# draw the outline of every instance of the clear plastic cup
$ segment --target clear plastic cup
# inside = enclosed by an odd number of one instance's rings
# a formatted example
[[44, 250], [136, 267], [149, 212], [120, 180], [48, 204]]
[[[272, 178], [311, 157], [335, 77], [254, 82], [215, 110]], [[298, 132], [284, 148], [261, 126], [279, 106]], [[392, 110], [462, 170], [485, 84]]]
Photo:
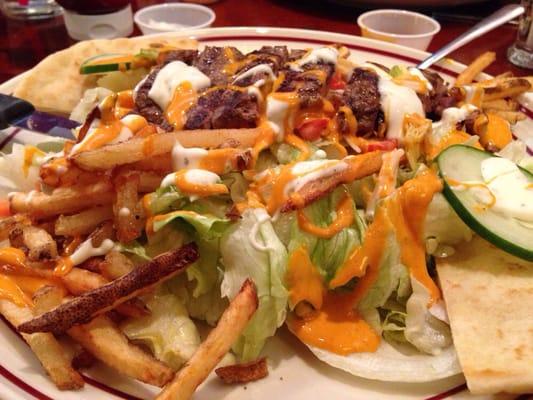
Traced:
[[63, 9], [53, 0], [0, 0], [0, 7], [2, 11], [8, 18], [24, 20], [31, 20], [52, 18], [61, 14]]

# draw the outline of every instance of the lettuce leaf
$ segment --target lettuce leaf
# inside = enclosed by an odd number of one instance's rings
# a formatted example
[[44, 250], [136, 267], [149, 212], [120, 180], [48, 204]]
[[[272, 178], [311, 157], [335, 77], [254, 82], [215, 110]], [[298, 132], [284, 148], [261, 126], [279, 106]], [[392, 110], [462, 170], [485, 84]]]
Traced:
[[158, 216], [161, 217], [154, 221], [153, 225], [153, 229], [156, 233], [165, 226], [171, 223], [178, 223], [177, 225], [183, 225], [185, 223], [191, 226], [199, 237], [205, 240], [212, 240], [220, 237], [230, 224], [230, 220], [225, 218], [221, 218], [208, 214], [204, 215], [194, 211], [188, 210], [177, 210]]
[[[300, 229], [297, 219], [293, 219], [290, 235], [291, 239], [288, 245], [289, 254], [302, 246], [307, 248], [312, 262], [319, 270], [325, 281], [328, 282], [333, 278], [338, 268], [342, 266], [345, 261], [354, 249], [361, 244], [364, 230], [364, 223], [360, 217], [354, 205], [353, 211], [355, 216], [353, 224], [349, 227], [344, 229], [329, 239], [324, 239], [308, 233]], [[335, 217], [335, 210], [338, 203], [344, 194], [344, 188], [339, 188], [326, 197], [314, 202], [304, 209], [305, 214], [312, 223], [318, 226], [325, 227], [331, 224]]]
[[[243, 361], [249, 361], [255, 359], [259, 354], [267, 338], [273, 335], [277, 329], [285, 320], [288, 295], [283, 282], [285, 274], [287, 261], [287, 252], [284, 246], [277, 236], [264, 209], [248, 209], [243, 214], [241, 220], [228, 229], [221, 239], [220, 246], [222, 261], [225, 271], [221, 287], [222, 295], [231, 299], [236, 295], [247, 278], [251, 278], [257, 286], [259, 305], [257, 310], [243, 333], [235, 345], [234, 350]], [[256, 245], [265, 246], [264, 250]]]
[[449, 325], [433, 316], [427, 306], [430, 298], [428, 290], [414, 278], [411, 276], [411, 284], [413, 292], [406, 304], [406, 310], [407, 314], [405, 320], [406, 327], [404, 333], [407, 340], [421, 351], [428, 354], [437, 355], [452, 344], [452, 340]]
[[196, 327], [190, 318], [187, 310], [178, 297], [164, 290], [160, 290], [146, 301], [146, 305], [150, 311], [150, 315], [129, 320], [122, 325], [122, 329], [128, 338], [133, 341], [139, 341], [151, 349], [156, 358], [166, 363], [177, 371], [184, 363], [190, 359], [200, 344], [200, 337]]

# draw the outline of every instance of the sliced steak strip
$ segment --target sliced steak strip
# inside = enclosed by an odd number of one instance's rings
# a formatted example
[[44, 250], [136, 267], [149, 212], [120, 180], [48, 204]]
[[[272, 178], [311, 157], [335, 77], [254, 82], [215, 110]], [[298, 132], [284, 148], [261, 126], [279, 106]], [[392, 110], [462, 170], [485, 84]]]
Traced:
[[[219, 47], [207, 46], [197, 57], [193, 65], [210, 78], [213, 86], [221, 86], [229, 83], [230, 78], [223, 69], [229, 63], [233, 61], [238, 61], [244, 58], [243, 54], [237, 49], [233, 47], [225, 47], [227, 48]], [[231, 52], [233, 60], [228, 59], [228, 52]]]
[[382, 113], [380, 103], [380, 95], [378, 87], [379, 76], [374, 72], [368, 69], [355, 68], [345, 88], [343, 96], [343, 100], [351, 109], [358, 122], [358, 134], [366, 135], [371, 133], [376, 130]]
[[234, 128], [251, 128], [256, 127], [259, 116], [258, 106], [255, 97], [241, 90], [237, 90], [220, 88], [220, 89], [209, 90], [201, 95], [196, 104], [191, 107], [187, 112], [186, 117], [185, 129], [211, 129]]
[[163, 111], [149, 96], [149, 92], [154, 82], [159, 71], [161, 70], [162, 66], [159, 66], [154, 68], [150, 74], [142, 81], [137, 86], [134, 91], [134, 97], [135, 107], [134, 111], [142, 115], [151, 123], [156, 124], [166, 131], [171, 131], [172, 127], [165, 117]]

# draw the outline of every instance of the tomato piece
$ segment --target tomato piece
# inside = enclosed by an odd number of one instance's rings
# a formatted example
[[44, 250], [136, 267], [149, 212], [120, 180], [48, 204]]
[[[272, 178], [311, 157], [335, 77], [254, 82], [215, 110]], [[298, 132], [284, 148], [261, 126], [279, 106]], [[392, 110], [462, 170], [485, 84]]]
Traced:
[[11, 215], [10, 211], [10, 207], [9, 200], [7, 199], [0, 199], [0, 218], [2, 218], [7, 217]]
[[329, 120], [328, 118], [315, 118], [311, 119], [308, 119], [302, 122], [296, 129], [299, 136], [305, 140], [309, 141], [313, 141], [318, 140], [321, 136], [322, 131], [327, 127]]
[[341, 74], [338, 72], [331, 77], [329, 84], [329, 88], [333, 90], [338, 90], [343, 89], [346, 87], [346, 83], [342, 78]]
[[398, 146], [398, 141], [395, 139], [386, 139], [388, 140], [374, 141], [369, 141], [367, 145], [367, 149], [365, 149], [369, 152], [378, 150], [381, 151], [390, 151], [396, 149]]

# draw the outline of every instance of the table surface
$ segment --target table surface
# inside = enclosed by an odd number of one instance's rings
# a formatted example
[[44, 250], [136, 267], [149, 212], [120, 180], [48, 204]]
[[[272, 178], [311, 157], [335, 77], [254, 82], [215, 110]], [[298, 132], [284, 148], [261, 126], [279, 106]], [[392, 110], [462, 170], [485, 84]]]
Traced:
[[[234, 26], [257, 26], [288, 27], [312, 29], [359, 35], [360, 31], [356, 23], [357, 16], [366, 10], [341, 5], [326, 1], [314, 0], [222, 0], [210, 6], [217, 13], [213, 27]], [[47, 55], [67, 47], [75, 42], [67, 34], [62, 17], [47, 20], [30, 22], [11, 20], [0, 14], [0, 83], [31, 68]], [[485, 51], [491, 50], [497, 53], [497, 61], [488, 68], [487, 72], [495, 74], [510, 70], [516, 75], [527, 75], [528, 71], [514, 66], [506, 60], [506, 50], [515, 41], [517, 25], [507, 24], [474, 41], [453, 53], [451, 57], [463, 63], [469, 63], [478, 55]], [[440, 9], [422, 9], [421, 11], [440, 20], [442, 29], [432, 41], [429, 51], [434, 51], [465, 31], [481, 18], [508, 1], [492, 1], [475, 5]], [[161, 2], [154, 0], [132, 0], [134, 9]], [[136, 27], [133, 35], [141, 34]]]

